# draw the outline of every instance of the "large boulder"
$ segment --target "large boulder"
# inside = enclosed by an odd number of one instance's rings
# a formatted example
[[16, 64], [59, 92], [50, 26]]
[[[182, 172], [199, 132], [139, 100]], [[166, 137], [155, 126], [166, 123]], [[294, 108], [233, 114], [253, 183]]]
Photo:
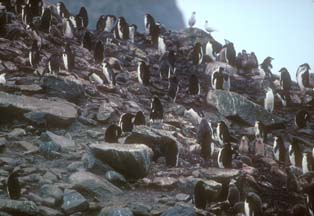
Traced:
[[113, 195], [116, 195], [121, 193], [122, 191], [107, 180], [89, 172], [81, 171], [80, 171], [71, 175], [69, 178], [70, 183], [72, 183], [74, 188], [78, 191], [87, 193], [89, 195], [97, 197], [97, 199], [103, 200], [107, 200], [111, 199]]
[[47, 92], [47, 94], [51, 96], [63, 98], [68, 100], [74, 102], [80, 99], [84, 92], [84, 88], [80, 81], [72, 77], [62, 77], [51, 75], [45, 77], [44, 76], [42, 85], [43, 89]]
[[175, 216], [173, 215], [178, 216], [195, 216], [196, 214], [195, 210], [193, 209], [195, 208], [189, 207], [181, 206], [178, 206], [170, 208], [161, 214], [161, 216]]
[[36, 115], [40, 120], [36, 119], [28, 119], [35, 123], [37, 121], [45, 122], [45, 125], [49, 127], [54, 127], [67, 126], [71, 123], [77, 118], [78, 114], [77, 110], [75, 105], [71, 103], [65, 101], [48, 99], [40, 99], [33, 97], [16, 95], [0, 92], [0, 106], [1, 120], [11, 120], [17, 118], [23, 118], [27, 117], [22, 115], [30, 112]]
[[21, 215], [36, 216], [40, 214], [40, 211], [38, 207], [34, 202], [30, 201], [26, 201], [8, 200], [0, 200], [0, 211], [8, 212], [8, 213], [16, 215]]
[[145, 177], [148, 173], [151, 164], [151, 160], [153, 153], [151, 149], [145, 145], [140, 144], [130, 145], [124, 145], [110, 144], [105, 143], [101, 144], [94, 144], [90, 146], [93, 151], [98, 159], [106, 163], [125, 176], [132, 179], [136, 179]]
[[227, 117], [237, 117], [250, 125], [254, 125], [257, 120], [263, 122], [266, 126], [275, 125], [283, 125], [284, 120], [268, 112], [261, 106], [249, 100], [243, 96], [237, 93], [228, 91], [220, 90], [213, 90], [208, 92], [207, 99], [207, 103], [212, 106], [213, 106], [223, 115]]

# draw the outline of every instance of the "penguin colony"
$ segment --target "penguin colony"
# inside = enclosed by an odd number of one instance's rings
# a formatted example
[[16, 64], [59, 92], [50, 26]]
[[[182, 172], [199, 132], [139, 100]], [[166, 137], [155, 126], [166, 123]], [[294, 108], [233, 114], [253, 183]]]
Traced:
[[[125, 18], [112, 15], [101, 15], [96, 25], [96, 31], [91, 31], [87, 29], [89, 22], [88, 13], [85, 7], [81, 7], [77, 15], [70, 14], [63, 2], [59, 2], [55, 8], [45, 6], [42, 0], [14, 1], [1, 1], [1, 37], [5, 34], [5, 25], [9, 23], [8, 13], [12, 12], [19, 15], [25, 27], [35, 35], [29, 50], [29, 63], [35, 72], [38, 66], [44, 64], [46, 68], [45, 73], [58, 75], [63, 71], [70, 73], [76, 70], [75, 52], [70, 43], [76, 41], [93, 55], [95, 63], [101, 67], [101, 71], [90, 73], [89, 79], [99, 85], [107, 84], [113, 87], [119, 85], [113, 66], [106, 59], [105, 49], [108, 43], [136, 43], [140, 34], [135, 24], [129, 25]], [[226, 123], [221, 121], [214, 125], [205, 118], [202, 118], [197, 129], [196, 141], [200, 146], [200, 154], [204, 161], [211, 161], [210, 165], [225, 169], [234, 168], [233, 160], [241, 156], [254, 155], [265, 157], [265, 145], [272, 140], [273, 144], [272, 152], [274, 160], [280, 165], [285, 167], [289, 165], [287, 158], [292, 168], [296, 167], [301, 169], [304, 175], [309, 174], [306, 185], [302, 188], [302, 192], [306, 198], [305, 204], [298, 204], [292, 207], [291, 211], [292, 215], [313, 215], [314, 209], [314, 174], [314, 149], [306, 149], [299, 140], [293, 139], [287, 148], [285, 136], [272, 133], [272, 129], [263, 124], [263, 119], [257, 119], [254, 128], [254, 135], [252, 139], [243, 136], [239, 142], [239, 146], [235, 145], [235, 140]], [[156, 124], [162, 125], [165, 117], [164, 104], [170, 102], [175, 103], [179, 93], [183, 94], [184, 87], [178, 78], [176, 55], [174, 50], [167, 47], [167, 43], [162, 34], [162, 26], [149, 14], [145, 14], [144, 18], [145, 32], [144, 36], [147, 45], [159, 50], [160, 55], [159, 64], [159, 79], [168, 81], [168, 87], [165, 99], [155, 94], [151, 99], [150, 105], [149, 122], [143, 111], [121, 114], [118, 124], [112, 124], [105, 130], [105, 142], [117, 144], [122, 136], [133, 131], [137, 127], [141, 125], [149, 125], [155, 128]], [[273, 57], [267, 57], [259, 66], [257, 58], [254, 52], [248, 53], [244, 50], [237, 54], [232, 42], [225, 40], [225, 45], [220, 44], [210, 34], [216, 30], [209, 27], [207, 20], [204, 29], [209, 33], [206, 45], [196, 41], [188, 56], [193, 69], [207, 61], [211, 62], [218, 61], [234, 67], [239, 75], [248, 76], [256, 69], [263, 79], [273, 81], [275, 78], [271, 71]], [[247, 216], [253, 216], [263, 215], [263, 202], [260, 195], [256, 191], [247, 192], [244, 196], [240, 194], [238, 182], [229, 182], [227, 189], [226, 203], [234, 213], [241, 213]], [[264, 107], [270, 114], [276, 111], [275, 100], [279, 99], [283, 107], [288, 107], [293, 105], [291, 97], [292, 82], [289, 71], [283, 67], [280, 71], [279, 90], [270, 85], [265, 88], [265, 94]], [[47, 57], [41, 50], [40, 33], [52, 33], [56, 27], [56, 19], [61, 30], [64, 41], [61, 51]], [[199, 181], [195, 184], [193, 201], [196, 208], [205, 209], [217, 198], [213, 196], [217, 189], [207, 185], [206, 181]], [[232, 90], [231, 73], [227, 67], [221, 66], [212, 71], [210, 80], [211, 90], [226, 91]], [[138, 60], [137, 75], [139, 85], [146, 89], [155, 88], [152, 77], [152, 65], [146, 59]], [[299, 89], [305, 94], [314, 87], [310, 83], [310, 64], [304, 63], [297, 70], [296, 78]], [[12, 171], [8, 177], [6, 183], [8, 195], [12, 199], [19, 199], [21, 195], [21, 188], [18, 178], [18, 171]], [[197, 97], [201, 95], [202, 86], [197, 70], [191, 72], [187, 94]], [[169, 146], [164, 147], [166, 160], [170, 166], [177, 166], [179, 161], [179, 151], [176, 143], [170, 142]], [[312, 118], [306, 109], [299, 109], [295, 116], [295, 129], [301, 129], [308, 128]], [[298, 180], [288, 166], [287, 172], [288, 179], [287, 188], [295, 188]], [[188, 24], [191, 31], [196, 22], [196, 12], [193, 12]], [[106, 41], [99, 39], [96, 35], [105, 32], [111, 36]], [[6, 83], [5, 74], [0, 74], [1, 84]], [[33, 18], [39, 17], [39, 22], [34, 25]]]

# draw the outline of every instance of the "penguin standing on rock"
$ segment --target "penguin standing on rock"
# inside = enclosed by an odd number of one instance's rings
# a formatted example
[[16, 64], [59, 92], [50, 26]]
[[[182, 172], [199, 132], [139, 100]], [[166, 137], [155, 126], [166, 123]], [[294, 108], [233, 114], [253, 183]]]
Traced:
[[289, 158], [292, 165], [293, 166], [302, 168], [302, 151], [301, 146], [295, 141], [297, 140], [293, 140], [289, 146]]
[[57, 11], [58, 15], [62, 18], [69, 18], [70, 14], [65, 5], [63, 2], [58, 2], [57, 5]]
[[163, 107], [161, 103], [159, 98], [156, 96], [154, 96], [151, 103], [150, 118], [150, 122], [155, 123], [153, 122], [162, 121], [163, 119]]
[[99, 64], [100, 63], [103, 61], [104, 57], [104, 46], [102, 41], [98, 41], [95, 46], [94, 52], [94, 56], [95, 62]]
[[137, 67], [138, 75], [138, 79], [139, 83], [145, 86], [148, 86], [150, 83], [150, 75], [149, 66], [143, 61], [139, 61], [138, 64], [138, 69]]
[[69, 18], [65, 18], [64, 27], [63, 32], [64, 30], [64, 37], [67, 39], [72, 39], [74, 36], [74, 28], [72, 23]]
[[58, 74], [60, 70], [60, 56], [57, 54], [53, 54], [50, 58], [48, 62], [48, 67], [50, 75], [51, 74]]
[[289, 93], [291, 88], [292, 83], [290, 74], [287, 69], [283, 67], [279, 70], [280, 74], [280, 85], [281, 87], [284, 91], [285, 92]]
[[50, 8], [46, 8], [43, 13], [40, 20], [40, 24], [39, 29], [44, 32], [47, 33], [49, 33], [51, 24], [52, 15], [51, 10]]
[[96, 24], [96, 28], [97, 32], [103, 32], [105, 28], [106, 24], [106, 16], [102, 15], [101, 15], [98, 20]]
[[201, 147], [201, 154], [204, 159], [210, 159], [212, 156], [214, 152], [214, 144], [212, 141], [212, 133], [211, 129], [207, 120], [203, 118], [200, 123], [198, 127], [197, 134], [197, 141], [200, 145]]
[[213, 88], [214, 89], [219, 90], [223, 90], [224, 82], [224, 72], [223, 74], [224, 69], [223, 67], [219, 67], [219, 68], [218, 72], [217, 70], [212, 73], [211, 80], [211, 84]]
[[128, 24], [124, 18], [125, 17], [119, 17], [117, 24], [115, 28], [114, 35], [116, 39], [124, 40], [128, 40], [129, 38], [129, 26]]
[[310, 88], [310, 75], [309, 70], [311, 69], [309, 65], [310, 64], [305, 63], [301, 65], [300, 65], [296, 73], [296, 78], [298, 85], [301, 90], [301, 91], [305, 91], [306, 88]]
[[28, 5], [22, 5], [21, 11], [22, 17], [22, 22], [27, 26], [31, 24], [32, 22], [33, 17], [31, 13], [30, 8]]
[[79, 12], [77, 16], [75, 17], [81, 17], [83, 22], [83, 27], [86, 28], [87, 28], [89, 22], [88, 17], [88, 13], [85, 7], [81, 7]]
[[300, 129], [307, 127], [307, 124], [310, 119], [310, 115], [307, 111], [303, 110], [299, 110], [299, 112], [298, 110], [295, 116], [295, 124], [299, 130]]
[[303, 174], [305, 174], [309, 172], [314, 170], [314, 160], [312, 152], [305, 152], [303, 153], [302, 164], [302, 168]]
[[266, 140], [267, 136], [267, 130], [265, 125], [260, 121], [256, 121], [254, 126], [255, 134], [255, 138], [257, 139], [261, 138], [264, 142]]
[[219, 123], [218, 121], [217, 128], [217, 134], [218, 140], [221, 146], [222, 145], [226, 144], [230, 143], [230, 137], [229, 130], [227, 126], [224, 121], [220, 121]]
[[240, 142], [239, 148], [239, 152], [243, 154], [248, 154], [250, 149], [249, 146], [249, 141], [248, 137], [244, 136], [242, 136]]
[[134, 115], [133, 115], [129, 113], [126, 113], [122, 114], [120, 118], [119, 125], [122, 131], [125, 132], [131, 132], [133, 129], [133, 121]]
[[104, 31], [107, 32], [112, 32], [112, 30], [113, 30], [116, 23], [116, 19], [118, 19], [113, 15], [107, 15], [106, 18], [105, 26]]
[[272, 78], [272, 74], [271, 69], [273, 68], [272, 64], [272, 60], [274, 60], [274, 58], [270, 57], [268, 57], [265, 59], [264, 60], [260, 66], [260, 67], [262, 71], [264, 77], [265, 75], [265, 78]]
[[39, 48], [37, 42], [38, 41], [33, 41], [32, 47], [29, 53], [29, 59], [30, 63], [33, 68], [37, 68], [38, 65], [40, 61], [40, 53]]
[[67, 71], [72, 71], [74, 68], [75, 61], [74, 58], [75, 60], [74, 54], [71, 48], [69, 43], [67, 43], [63, 52], [62, 57], [64, 66]]
[[172, 76], [174, 77], [171, 77], [169, 81], [169, 85], [168, 94], [167, 94], [173, 101], [174, 102], [176, 101], [177, 95], [179, 91], [179, 82], [176, 77], [177, 76]]
[[202, 63], [203, 59], [203, 52], [202, 48], [201, 43], [197, 42], [197, 44], [196, 42], [191, 53], [191, 58], [194, 65], [198, 65]]
[[307, 185], [303, 188], [303, 191], [306, 195], [306, 204], [308, 211], [311, 216], [314, 215], [314, 183], [312, 182], [311, 184]]
[[231, 144], [227, 143], [228, 144], [224, 144], [224, 145], [219, 151], [217, 161], [218, 159], [218, 167], [221, 168], [232, 168], [232, 160], [234, 152], [233, 148], [232, 148]]
[[194, 188], [194, 199], [195, 207], [199, 209], [205, 209], [207, 204], [207, 199], [208, 199], [206, 191], [206, 184], [202, 181], [198, 181]]
[[6, 186], [7, 184], [7, 192], [9, 196], [10, 199], [16, 200], [20, 198], [21, 194], [21, 188], [18, 177], [18, 171], [14, 171], [14, 169], [9, 175], [7, 179]]
[[189, 20], [188, 19], [188, 24], [191, 29], [194, 25], [195, 25], [196, 21], [195, 15], [196, 17], [196, 13], [197, 12], [193, 11], [191, 16]]
[[276, 136], [274, 137], [273, 152], [274, 156], [276, 161], [277, 161], [284, 164], [285, 162], [286, 155], [286, 151], [285, 146], [283, 140], [281, 136]]
[[264, 106], [265, 110], [271, 113], [273, 112], [274, 108], [274, 96], [273, 91], [269, 86], [267, 89], [266, 96], [264, 102]]
[[137, 31], [137, 26], [134, 24], [133, 24], [129, 26], [129, 38], [131, 42], [131, 43], [135, 43], [135, 39]]
[[258, 194], [257, 194], [253, 192], [249, 192], [246, 199], [244, 203], [244, 208], [245, 216], [261, 216], [263, 215], [262, 206], [262, 201]]
[[236, 53], [233, 43], [227, 40], [225, 40], [225, 46], [224, 46], [226, 49], [226, 55], [227, 63], [233, 66], [235, 65], [236, 57]]
[[236, 185], [234, 181], [230, 181], [228, 191], [227, 200], [229, 203], [232, 208], [234, 205], [240, 201], [240, 192]]
[[[92, 49], [92, 39], [93, 35], [90, 31], [86, 31], [86, 33], [84, 35], [82, 43], [83, 47], [84, 48], [88, 49], [90, 52]], [[99, 45], [101, 44], [96, 44]]]
[[145, 30], [148, 35], [150, 35], [152, 32], [155, 25], [156, 25], [155, 22], [154, 18], [149, 14], [145, 14], [144, 19]]
[[105, 135], [105, 142], [112, 143], [118, 143], [118, 139], [121, 135], [122, 131], [120, 127], [114, 124], [110, 125], [106, 130]]
[[194, 74], [193, 73], [190, 77], [189, 82], [189, 88], [188, 93], [191, 95], [200, 95], [200, 84], [198, 79], [196, 75]]
[[102, 65], [103, 74], [104, 74], [107, 81], [111, 86], [115, 86], [116, 82], [115, 84], [115, 75], [112, 69], [108, 63], [107, 62], [103, 62]]
[[138, 111], [135, 116], [134, 120], [133, 124], [134, 122], [134, 125], [145, 125], [146, 123], [145, 117], [143, 112], [142, 111]]

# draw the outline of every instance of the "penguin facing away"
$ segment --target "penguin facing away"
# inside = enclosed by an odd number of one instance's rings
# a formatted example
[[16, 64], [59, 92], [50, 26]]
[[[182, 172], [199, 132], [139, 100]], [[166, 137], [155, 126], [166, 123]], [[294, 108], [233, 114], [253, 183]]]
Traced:
[[191, 58], [194, 65], [198, 65], [202, 63], [203, 59], [203, 52], [202, 48], [201, 43], [197, 42], [197, 44], [196, 42], [191, 53]]
[[135, 116], [134, 120], [133, 124], [134, 122], [134, 125], [145, 125], [146, 123], [145, 117], [143, 112], [142, 111], [138, 111]]
[[176, 77], [177, 76], [174, 76], [170, 78], [169, 83], [169, 87], [167, 95], [174, 101], [172, 102], [175, 102], [177, 97], [177, 95], [179, 91], [179, 82]]
[[152, 32], [155, 25], [156, 25], [155, 22], [154, 18], [149, 14], [145, 14], [144, 16], [144, 20], [145, 30], [148, 35], [150, 35]]
[[190, 95], [200, 95], [200, 84], [198, 78], [195, 74], [192, 74], [189, 79], [189, 89], [188, 91]]
[[[92, 49], [92, 39], [93, 35], [90, 31], [86, 31], [86, 33], [84, 35], [82, 43], [83, 47], [84, 48], [88, 49], [90, 52]], [[99, 45], [101, 44], [96, 44]]]
[[267, 89], [266, 96], [264, 102], [264, 106], [265, 110], [266, 110], [271, 113], [273, 112], [274, 108], [274, 96], [273, 91], [272, 89], [268, 87]]
[[7, 184], [7, 192], [9, 196], [10, 199], [16, 200], [20, 198], [21, 194], [21, 188], [18, 177], [17, 171], [12, 171], [14, 172], [10, 173], [7, 179], [6, 186]]
[[224, 69], [223, 67], [219, 67], [219, 69], [213, 72], [213, 73], [211, 77], [211, 84], [213, 88], [214, 89], [218, 90], [222, 90], [224, 85], [224, 72], [223, 74]]
[[121, 135], [122, 131], [120, 127], [114, 124], [110, 125], [106, 130], [105, 135], [105, 142], [112, 143], [118, 143], [118, 139]]
[[286, 68], [282, 68], [278, 71], [280, 72], [280, 85], [285, 92], [289, 92], [291, 88], [292, 82], [290, 74]]
[[94, 51], [94, 58], [96, 63], [101, 63], [103, 61], [104, 57], [104, 46], [102, 41], [98, 41], [96, 44]]
[[212, 156], [214, 152], [214, 144], [212, 141], [212, 133], [211, 129], [207, 120], [203, 118], [200, 123], [198, 127], [197, 134], [197, 141], [200, 145], [201, 147], [201, 154], [204, 159], [210, 159]]
[[297, 111], [296, 115], [295, 116], [295, 124], [297, 127], [297, 128], [301, 129], [307, 127], [307, 123], [309, 122], [310, 118], [310, 114], [306, 111], [302, 109], [302, 110]]
[[52, 15], [50, 8], [46, 8], [43, 13], [40, 20], [40, 24], [39, 29], [44, 32], [47, 33], [49, 33], [51, 23]]

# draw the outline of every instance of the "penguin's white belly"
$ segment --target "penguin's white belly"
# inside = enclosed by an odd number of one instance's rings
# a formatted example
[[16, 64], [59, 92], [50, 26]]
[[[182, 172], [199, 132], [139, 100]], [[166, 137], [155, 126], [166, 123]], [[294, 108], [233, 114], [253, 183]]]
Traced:
[[265, 100], [265, 109], [270, 112], [272, 112], [274, 108], [274, 96], [271, 92], [267, 92]]
[[290, 154], [289, 157], [290, 161], [293, 166], [296, 166], [295, 155], [293, 152], [291, 156]]
[[209, 41], [206, 46], [206, 55], [207, 55], [213, 60], [215, 60], [215, 58], [213, 54], [213, 49], [211, 44], [210, 43]]
[[279, 160], [279, 150], [275, 150], [273, 149], [274, 156], [276, 160]]
[[303, 174], [307, 173], [308, 171], [309, 173], [308, 165], [306, 157], [303, 157], [302, 162], [302, 166]]
[[141, 74], [140, 67], [138, 67], [138, 80], [140, 84], [143, 84], [143, 79], [142, 81]]
[[103, 81], [97, 74], [93, 73], [91, 76], [92, 80], [96, 82], [98, 84], [103, 85]]
[[63, 62], [66, 70], [70, 69], [69, 68], [68, 65], [68, 55], [67, 54], [63, 54]]
[[65, 30], [65, 37], [68, 38], [73, 38], [73, 33], [70, 25], [69, 22], [67, 22]]
[[220, 149], [218, 155], [218, 167], [220, 168], [224, 168], [222, 161], [220, 158], [221, 158], [222, 149]]
[[244, 204], [244, 210], [245, 216], [251, 216], [249, 214], [250, 212], [249, 205], [247, 201], [245, 201]]
[[212, 157], [214, 153], [215, 146], [213, 142], [211, 142], [211, 155], [210, 156]]
[[118, 27], [118, 32], [120, 40], [121, 39], [123, 39], [123, 32], [122, 32], [120, 27]]
[[32, 52], [30, 52], [29, 55], [29, 61], [31, 66], [33, 67], [34, 65], [33, 66], [32, 56]]
[[223, 87], [223, 89], [229, 91], [230, 89], [230, 78], [229, 76], [227, 81], [224, 80]]

